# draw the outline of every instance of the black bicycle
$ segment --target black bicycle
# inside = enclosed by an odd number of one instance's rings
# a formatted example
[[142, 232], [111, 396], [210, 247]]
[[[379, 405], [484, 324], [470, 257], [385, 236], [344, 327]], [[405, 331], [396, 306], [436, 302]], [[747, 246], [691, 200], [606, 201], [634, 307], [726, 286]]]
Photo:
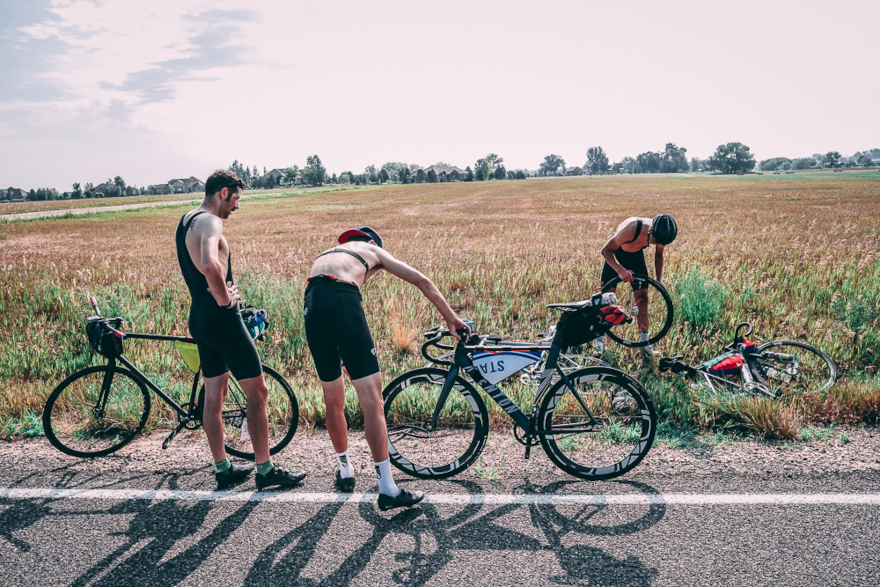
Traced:
[[[585, 479], [598, 480], [620, 476], [636, 466], [650, 450], [656, 430], [656, 413], [649, 395], [638, 381], [618, 369], [596, 365], [572, 371], [559, 366], [560, 351], [596, 339], [617, 323], [625, 324], [633, 320], [617, 305], [601, 306], [601, 293], [590, 300], [547, 306], [562, 310], [553, 340], [547, 344], [499, 344], [474, 333], [457, 343], [450, 361], [428, 354], [431, 346], [442, 350], [454, 348], [439, 342], [451, 333], [438, 327], [426, 332], [421, 354], [428, 360], [447, 369], [432, 367], [415, 369], [396, 378], [383, 390], [391, 462], [399, 469], [415, 477], [437, 479], [453, 476], [471, 466], [482, 452], [488, 437], [489, 412], [476, 389], [462, 374], [476, 382], [514, 421], [514, 437], [525, 446], [525, 458], [529, 458], [531, 448], [540, 443], [551, 460], [567, 473]], [[518, 374], [524, 367], [539, 362], [545, 350], [548, 354], [530, 415], [525, 414], [495, 385]]]
[[660, 372], [671, 371], [702, 382], [711, 393], [721, 392], [765, 395], [776, 398], [786, 395], [811, 393], [826, 390], [836, 382], [838, 375], [837, 367], [833, 360], [816, 348], [802, 342], [782, 340], [768, 342], [760, 345], [744, 338], [752, 334], [753, 329], [750, 323], [742, 322], [736, 327], [733, 341], [724, 347], [724, 353], [696, 366], [684, 363], [681, 356], [661, 358], [659, 365]]
[[[200, 385], [199, 358], [193, 339], [188, 337], [152, 334], [126, 333], [120, 330], [122, 318], [107, 318], [100, 315], [95, 297], [88, 299], [96, 314], [87, 319], [86, 330], [91, 346], [107, 359], [107, 364], [89, 367], [74, 373], [55, 388], [46, 402], [42, 419], [45, 434], [50, 443], [64, 453], [79, 457], [98, 457], [112, 453], [129, 443], [146, 425], [151, 408], [150, 389], [177, 413], [178, 423], [162, 444], [163, 450], [182, 429], [195, 430], [201, 426], [204, 385]], [[194, 375], [188, 403], [179, 405], [123, 355], [123, 343], [125, 339], [173, 341]], [[262, 365], [265, 382], [269, 390], [267, 405], [269, 421], [269, 453], [275, 454], [282, 450], [295, 434], [299, 418], [298, 404], [290, 386], [281, 375], [266, 365]], [[222, 403], [222, 418], [227, 452], [234, 456], [253, 460], [254, 456], [247, 427], [247, 400], [238, 382], [230, 376], [227, 394]]]

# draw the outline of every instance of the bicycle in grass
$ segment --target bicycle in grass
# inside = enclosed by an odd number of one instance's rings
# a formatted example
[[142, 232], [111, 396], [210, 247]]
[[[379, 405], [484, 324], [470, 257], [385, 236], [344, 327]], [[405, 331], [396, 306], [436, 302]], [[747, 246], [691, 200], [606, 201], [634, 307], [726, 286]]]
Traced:
[[[56, 387], [47, 400], [42, 418], [45, 434], [50, 443], [64, 453], [79, 457], [97, 457], [110, 454], [131, 442], [147, 423], [151, 406], [150, 389], [177, 414], [177, 425], [162, 443], [163, 450], [184, 429], [195, 430], [201, 427], [204, 385], [200, 385], [200, 374], [197, 348], [191, 337], [125, 332], [121, 331], [122, 317], [109, 318], [101, 316], [95, 298], [91, 297], [89, 301], [96, 314], [87, 318], [86, 332], [91, 346], [108, 360], [106, 364], [88, 367], [73, 374]], [[135, 339], [173, 342], [194, 375], [188, 401], [180, 405], [123, 355], [123, 343], [127, 339]], [[269, 390], [267, 405], [269, 421], [269, 453], [275, 454], [282, 450], [295, 434], [299, 418], [298, 404], [290, 385], [281, 375], [266, 365], [262, 365], [265, 382]], [[247, 400], [238, 382], [230, 375], [227, 394], [222, 403], [222, 421], [227, 452], [233, 456], [253, 460], [254, 456], [247, 428]]]
[[777, 398], [784, 396], [818, 392], [829, 388], [837, 381], [838, 373], [835, 362], [817, 348], [801, 342], [784, 340], [768, 342], [760, 345], [745, 338], [753, 333], [752, 324], [742, 321], [735, 329], [733, 341], [724, 347], [724, 353], [696, 366], [684, 363], [681, 356], [665, 357], [660, 360], [659, 367], [660, 372], [671, 371], [702, 383], [713, 393], [725, 392], [729, 393], [762, 395]]
[[[596, 480], [618, 477], [639, 464], [651, 447], [657, 427], [657, 417], [651, 399], [640, 383], [621, 370], [601, 365], [564, 370], [559, 361], [562, 350], [594, 340], [616, 326], [608, 317], [625, 327], [633, 321], [619, 306], [604, 303], [600, 293], [588, 300], [547, 306], [562, 311], [553, 339], [546, 343], [503, 342], [472, 333], [453, 346], [439, 342], [451, 333], [438, 327], [426, 332], [421, 354], [433, 364], [448, 367], [423, 367], [403, 374], [390, 383], [383, 392], [388, 429], [390, 460], [397, 468], [415, 477], [441, 479], [460, 473], [476, 462], [488, 439], [488, 409], [474, 386], [464, 376], [477, 383], [513, 420], [515, 439], [525, 446], [525, 458], [529, 458], [531, 448], [540, 443], [550, 459], [564, 471], [579, 478]], [[526, 416], [497, 385], [515, 376], [525, 367], [542, 360], [542, 353], [548, 353], [531, 410]], [[441, 350], [453, 349], [451, 357], [431, 356], [431, 347]]]
[[[672, 300], [664, 286], [649, 276], [642, 274], [634, 274], [632, 282], [624, 282], [618, 276], [610, 280], [602, 287], [601, 294], [614, 293], [618, 302], [634, 320], [616, 326], [605, 333], [619, 344], [627, 348], [637, 348], [655, 344], [667, 335], [672, 325], [674, 317], [674, 308]], [[560, 368], [565, 372], [573, 371], [589, 366], [613, 367], [608, 362], [584, 352], [583, 345], [578, 345], [560, 353], [557, 360]], [[520, 371], [520, 381], [526, 385], [538, 385], [545, 370], [549, 351], [543, 351], [539, 361], [527, 365]], [[495, 334], [486, 334], [483, 339], [486, 344], [500, 344], [508, 346], [527, 347], [534, 343], [511, 341], [502, 341], [501, 337]], [[442, 360], [449, 360], [453, 353], [453, 346], [440, 344], [435, 346], [447, 351], [437, 357]], [[538, 338], [549, 343], [555, 333], [554, 326], [549, 332], [536, 334]], [[642, 308], [637, 305], [635, 291], [646, 290]], [[648, 335], [647, 340], [640, 340], [643, 329]], [[645, 317], [640, 324], [638, 319], [639, 315]]]

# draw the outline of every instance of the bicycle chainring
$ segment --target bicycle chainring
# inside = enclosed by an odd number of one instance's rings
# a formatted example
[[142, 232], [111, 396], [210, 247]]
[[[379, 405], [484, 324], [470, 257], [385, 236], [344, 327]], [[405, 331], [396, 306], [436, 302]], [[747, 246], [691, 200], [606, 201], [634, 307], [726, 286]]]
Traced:
[[514, 430], [513, 430], [515, 439], [521, 444], [525, 446], [537, 446], [540, 442], [538, 436], [528, 434], [523, 428], [516, 424], [514, 424]]
[[[178, 416], [179, 422], [183, 422], [186, 419], [184, 426], [187, 430], [197, 430], [201, 428], [202, 424], [198, 412], [191, 417], [184, 417]], [[188, 413], [191, 411], [192, 402], [187, 402], [181, 405], [182, 410], [183, 409]]]

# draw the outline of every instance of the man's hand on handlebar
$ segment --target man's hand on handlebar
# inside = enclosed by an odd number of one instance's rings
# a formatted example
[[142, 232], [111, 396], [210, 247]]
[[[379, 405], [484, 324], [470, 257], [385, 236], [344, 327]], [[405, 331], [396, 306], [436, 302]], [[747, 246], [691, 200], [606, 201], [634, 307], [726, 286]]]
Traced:
[[454, 319], [446, 321], [447, 327], [450, 333], [450, 335], [458, 341], [460, 341], [462, 338], [458, 331], [464, 331], [469, 334], [470, 333], [470, 329], [467, 324], [462, 321], [458, 316], [455, 316]]

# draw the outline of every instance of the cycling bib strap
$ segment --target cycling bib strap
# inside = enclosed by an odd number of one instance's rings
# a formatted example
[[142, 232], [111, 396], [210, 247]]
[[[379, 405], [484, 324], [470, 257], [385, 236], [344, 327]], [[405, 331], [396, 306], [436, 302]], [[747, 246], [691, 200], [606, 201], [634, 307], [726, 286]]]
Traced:
[[637, 220], [637, 225], [634, 237], [629, 241], [628, 240], [626, 244], [635, 242], [638, 238], [641, 232], [643, 224], [641, 219]]
[[318, 255], [318, 259], [319, 258], [325, 255], [336, 253], [344, 253], [352, 256], [362, 263], [368, 273], [370, 269], [368, 262], [355, 252], [340, 248], [333, 248]]

